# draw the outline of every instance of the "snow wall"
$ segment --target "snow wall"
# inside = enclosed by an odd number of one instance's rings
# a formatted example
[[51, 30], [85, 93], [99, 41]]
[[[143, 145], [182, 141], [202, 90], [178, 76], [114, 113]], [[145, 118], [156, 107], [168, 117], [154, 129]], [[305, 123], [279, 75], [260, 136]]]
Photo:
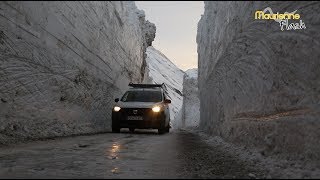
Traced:
[[199, 126], [200, 112], [200, 103], [198, 89], [198, 72], [197, 68], [193, 68], [195, 69], [188, 69], [185, 73], [183, 81], [183, 103], [181, 111], [182, 111], [182, 127], [187, 127], [185, 128], [192, 127], [197, 127]]
[[174, 64], [162, 53], [153, 47], [149, 46], [146, 53], [147, 55], [145, 73], [144, 79], [144, 83], [153, 83], [160, 84], [165, 83], [167, 90], [167, 97], [171, 100], [171, 104], [169, 104], [171, 124], [174, 129], [181, 123], [181, 118], [176, 118], [180, 110], [181, 110], [183, 98], [182, 93], [183, 85], [183, 78], [185, 73]]
[[0, 9], [0, 140], [0, 144], [6, 144], [29, 139], [36, 139], [77, 134], [101, 132], [110, 130], [111, 120], [111, 112], [115, 97], [119, 97], [127, 87], [129, 82], [141, 82], [144, 77], [145, 67], [146, 47], [151, 44], [155, 36], [155, 25], [145, 20], [144, 12], [137, 9], [134, 2], [89, 2], [85, 1], [77, 2], [21, 2], [0, 2]]
[[[247, 2], [205, 2], [205, 12], [198, 24], [198, 30], [197, 39], [199, 60], [198, 64], [199, 72], [200, 110], [200, 127], [213, 135], [218, 135], [229, 141], [260, 149], [262, 154], [280, 154], [285, 155], [289, 158], [320, 160], [320, 48], [320, 2], [259, 2], [249, 1]], [[263, 10], [268, 6], [276, 13], [281, 13], [297, 11], [305, 25], [307, 29], [287, 30], [281, 31], [279, 23], [273, 20], [254, 20], [255, 10]]]

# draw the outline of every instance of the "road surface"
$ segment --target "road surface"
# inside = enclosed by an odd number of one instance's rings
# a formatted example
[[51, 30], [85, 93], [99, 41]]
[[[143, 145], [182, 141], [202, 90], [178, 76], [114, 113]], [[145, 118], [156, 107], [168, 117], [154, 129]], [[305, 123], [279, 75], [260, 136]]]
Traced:
[[214, 149], [208, 145], [196, 134], [185, 131], [178, 130], [162, 135], [158, 135], [156, 130], [139, 130], [134, 133], [131, 133], [125, 129], [120, 133], [109, 133], [93, 135], [59, 138], [49, 140], [32, 142], [4, 147], [0, 147], [0, 178], [250, 178], [250, 174], [254, 177], [263, 176], [263, 172], [255, 169], [253, 165], [242, 162], [234, 157], [218, 149]]

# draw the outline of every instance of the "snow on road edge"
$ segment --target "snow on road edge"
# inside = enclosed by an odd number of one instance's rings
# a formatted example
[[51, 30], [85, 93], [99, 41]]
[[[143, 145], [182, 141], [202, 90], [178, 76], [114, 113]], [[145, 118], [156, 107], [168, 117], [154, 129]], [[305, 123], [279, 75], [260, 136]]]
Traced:
[[236, 157], [240, 160], [246, 162], [250, 162], [255, 165], [256, 168], [266, 171], [266, 177], [264, 177], [268, 179], [275, 178], [292, 178], [296, 179], [315, 178], [320, 178], [320, 169], [319, 162], [312, 162], [303, 160], [287, 160], [275, 155], [269, 156], [263, 156], [258, 150], [254, 149], [248, 149], [243, 146], [240, 146], [226, 142], [222, 138], [218, 136], [212, 136], [199, 129], [198, 127], [189, 127], [181, 129], [181, 130], [196, 134], [200, 136], [202, 140], [212, 147], [214, 148], [218, 148], [222, 150], [228, 154], [230, 154]]

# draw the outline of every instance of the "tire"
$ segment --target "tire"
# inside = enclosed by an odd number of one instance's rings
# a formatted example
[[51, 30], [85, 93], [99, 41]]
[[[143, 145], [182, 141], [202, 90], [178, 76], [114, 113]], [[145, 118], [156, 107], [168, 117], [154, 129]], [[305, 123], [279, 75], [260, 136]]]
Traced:
[[165, 121], [165, 116], [163, 113], [162, 118], [160, 122], [160, 127], [158, 129], [158, 134], [164, 134], [166, 132]]
[[135, 130], [135, 128], [129, 128], [129, 130], [132, 134]]
[[158, 134], [164, 134], [165, 132], [165, 128], [159, 128], [158, 130]]
[[115, 133], [120, 133], [120, 128], [112, 128], [112, 132]]
[[165, 129], [165, 132], [169, 133], [170, 129], [170, 128], [169, 124]]
[[122, 129], [120, 127], [113, 123], [112, 124], [112, 132], [115, 133], [120, 133], [120, 129]]

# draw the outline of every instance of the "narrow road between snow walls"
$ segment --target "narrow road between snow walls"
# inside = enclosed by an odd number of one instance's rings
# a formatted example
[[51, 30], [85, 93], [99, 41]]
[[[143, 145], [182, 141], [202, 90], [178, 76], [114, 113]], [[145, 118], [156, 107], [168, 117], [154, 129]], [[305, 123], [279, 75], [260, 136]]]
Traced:
[[320, 2], [310, 1], [228, 1], [183, 2], [133, 1], [0, 1], [0, 178], [67, 178], [71, 179], [96, 178], [121, 179], [132, 178], [137, 179], [156, 178], [193, 179], [224, 178], [229, 179], [320, 178]]
[[125, 129], [118, 133], [110, 133], [73, 137], [62, 138], [19, 144], [1, 148], [0, 155], [0, 178], [15, 178], [117, 178], [184, 178], [188, 179], [201, 178], [290, 178], [294, 177], [309, 178], [315, 175], [313, 171], [303, 171], [298, 163], [292, 166], [288, 163], [267, 164], [258, 158], [254, 159], [252, 154], [250, 155], [241, 154], [239, 150], [219, 140], [206, 137], [202, 134], [196, 131], [176, 130], [170, 133], [158, 136], [157, 131], [149, 130], [137, 130], [134, 134]]

